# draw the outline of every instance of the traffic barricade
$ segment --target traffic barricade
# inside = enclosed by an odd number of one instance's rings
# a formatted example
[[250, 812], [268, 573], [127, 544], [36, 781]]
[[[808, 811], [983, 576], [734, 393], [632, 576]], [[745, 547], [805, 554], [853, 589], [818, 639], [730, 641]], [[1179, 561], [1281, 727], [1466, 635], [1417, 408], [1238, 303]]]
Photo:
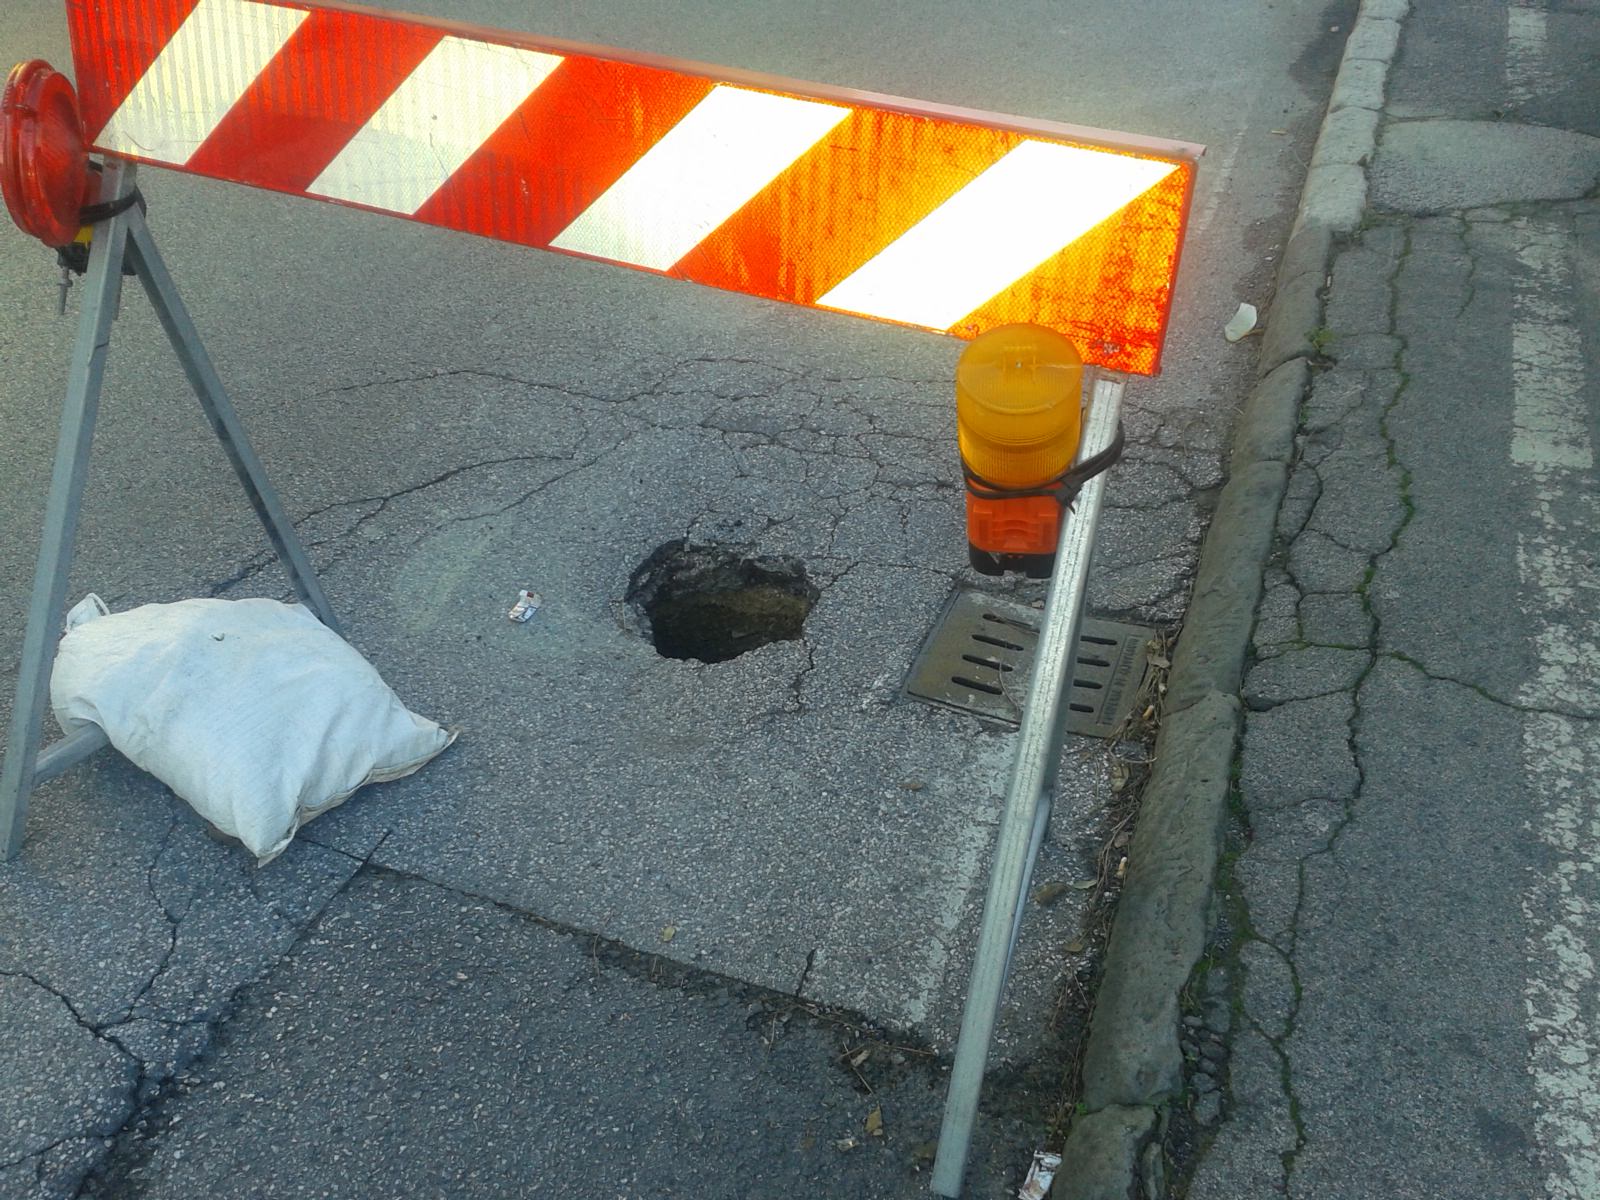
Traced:
[[[1062, 740], [1064, 703], [1108, 464], [1117, 457], [1124, 376], [1157, 372], [1201, 148], [344, 5], [270, 0], [66, 0], [77, 86], [37, 59], [12, 71], [0, 107], [0, 186], [13, 221], [58, 253], [65, 289], [81, 274], [83, 291], [0, 785], [0, 821], [9, 858], [18, 852], [30, 792], [107, 744], [93, 728], [40, 750], [41, 729], [107, 353], [124, 274], [137, 276], [301, 601], [335, 631], [334, 613], [157, 250], [136, 176], [141, 163], [322, 200], [815, 309], [979, 339], [959, 384], [972, 563], [981, 570], [1025, 569], [1052, 577], [997, 842], [932, 1181], [937, 1194], [959, 1195], [983, 1075], [1034, 861], [1048, 825]], [[1038, 452], [1035, 476], [1005, 449], [1013, 433]]]

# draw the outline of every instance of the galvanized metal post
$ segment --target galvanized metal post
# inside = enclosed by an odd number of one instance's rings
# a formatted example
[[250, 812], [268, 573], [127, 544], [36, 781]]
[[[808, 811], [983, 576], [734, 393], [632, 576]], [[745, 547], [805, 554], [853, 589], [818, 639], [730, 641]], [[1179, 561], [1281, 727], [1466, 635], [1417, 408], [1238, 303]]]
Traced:
[[[21, 845], [28, 799], [34, 785], [41, 727], [47, 702], [55, 647], [64, 613], [66, 590], [110, 337], [121, 288], [121, 269], [127, 235], [127, 222], [117, 219], [98, 229], [91, 245], [84, 287], [85, 298], [75, 339], [24, 637], [11, 726], [0, 776], [0, 830], [4, 833], [6, 859], [14, 858]], [[105, 167], [100, 199], [115, 200], [132, 190], [132, 171], [112, 162]]]
[[[123, 262], [133, 266], [222, 446], [287, 573], [297, 595], [323, 623], [338, 633], [336, 618], [294, 530], [253, 449], [153, 241], [140, 207], [133, 206], [95, 227], [84, 288], [85, 299], [74, 347], [26, 627], [11, 727], [0, 772], [0, 833], [4, 834], [6, 859], [14, 858], [22, 843], [28, 800], [35, 786], [61, 773], [108, 745], [104, 733], [96, 728], [78, 729], [41, 753], [39, 746], [57, 640], [60, 635], [76, 531], [113, 323], [119, 309]], [[121, 199], [133, 191], [135, 167], [112, 159], [104, 165], [101, 200]]]
[[[1102, 473], [1085, 484], [1061, 531], [1053, 575], [1036, 652], [1036, 662], [1020, 726], [1013, 769], [992, 860], [988, 890], [949, 1087], [931, 1183], [933, 1193], [946, 1197], [960, 1196], [988, 1056], [1022, 918], [1024, 898], [1048, 824], [1063, 736], [1065, 694], [1071, 683], [1084, 595], [1106, 478]], [[1120, 378], [1101, 377], [1095, 381], [1080, 451], [1080, 461], [1110, 446], [1117, 430], [1123, 385]]]

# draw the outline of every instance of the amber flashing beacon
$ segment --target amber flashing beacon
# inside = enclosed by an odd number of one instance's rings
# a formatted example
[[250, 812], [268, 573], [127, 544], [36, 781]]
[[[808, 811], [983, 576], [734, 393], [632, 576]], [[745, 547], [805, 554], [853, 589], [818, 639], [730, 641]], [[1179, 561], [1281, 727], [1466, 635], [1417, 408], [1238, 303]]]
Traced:
[[1072, 341], [1052, 330], [1031, 324], [1010, 324], [983, 333], [964, 349], [956, 369], [958, 443], [965, 477], [969, 557], [974, 568], [987, 575], [1018, 571], [1035, 578], [1047, 577], [1052, 571], [1064, 506], [1054, 486], [1072, 468], [1081, 437], [1083, 361]]

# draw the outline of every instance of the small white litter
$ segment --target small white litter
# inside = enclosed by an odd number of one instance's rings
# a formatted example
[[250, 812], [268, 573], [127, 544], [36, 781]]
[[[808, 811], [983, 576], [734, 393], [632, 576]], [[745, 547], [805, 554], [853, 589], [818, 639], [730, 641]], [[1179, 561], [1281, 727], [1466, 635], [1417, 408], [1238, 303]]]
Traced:
[[263, 865], [283, 851], [301, 824], [334, 807], [367, 784], [400, 778], [418, 770], [453, 742], [457, 734], [409, 711], [362, 655], [303, 608], [265, 599], [195, 599], [109, 614], [96, 596], [74, 606], [58, 651], [51, 684], [52, 708], [65, 731], [98, 724], [116, 749], [171, 788], [217, 830], [244, 843]]
[[1062, 1162], [1059, 1154], [1041, 1150], [1035, 1152], [1031, 1168], [1018, 1194], [1019, 1200], [1043, 1200], [1049, 1191], [1055, 1174]]
[[1255, 306], [1242, 302], [1235, 314], [1224, 327], [1224, 336], [1230, 342], [1237, 342], [1254, 331], [1258, 322], [1258, 312]]
[[542, 605], [542, 598], [539, 593], [528, 590], [521, 590], [516, 602], [507, 614], [510, 621], [518, 623], [524, 623], [530, 620], [538, 611]]

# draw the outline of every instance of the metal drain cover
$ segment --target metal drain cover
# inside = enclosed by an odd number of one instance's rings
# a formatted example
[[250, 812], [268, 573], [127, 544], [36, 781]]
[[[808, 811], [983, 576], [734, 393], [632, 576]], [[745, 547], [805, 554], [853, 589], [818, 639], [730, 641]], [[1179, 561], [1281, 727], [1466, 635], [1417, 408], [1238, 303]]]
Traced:
[[[966, 589], [955, 591], [918, 655], [903, 690], [910, 697], [1015, 725], [1019, 723], [1034, 663], [1042, 612], [1017, 603]], [[1128, 714], [1146, 668], [1147, 644], [1155, 631], [1148, 627], [1101, 620], [1085, 614], [1081, 620], [1072, 686], [1067, 697], [1067, 731], [1082, 735], [1108, 738]]]

